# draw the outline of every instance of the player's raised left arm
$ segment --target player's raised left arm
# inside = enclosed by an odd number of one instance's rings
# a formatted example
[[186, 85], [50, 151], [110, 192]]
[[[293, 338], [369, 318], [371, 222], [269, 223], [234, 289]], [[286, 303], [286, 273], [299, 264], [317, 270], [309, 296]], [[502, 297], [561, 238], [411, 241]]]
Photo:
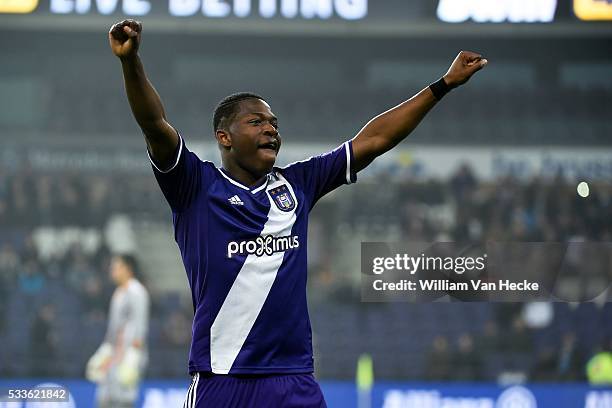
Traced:
[[375, 158], [391, 149], [411, 133], [430, 110], [447, 91], [468, 81], [473, 74], [484, 67], [488, 61], [479, 54], [468, 51], [461, 51], [457, 56], [446, 73], [439, 82], [422, 90], [411, 98], [397, 106], [373, 118], [365, 126], [353, 139], [352, 143], [355, 171], [359, 171], [368, 166]]

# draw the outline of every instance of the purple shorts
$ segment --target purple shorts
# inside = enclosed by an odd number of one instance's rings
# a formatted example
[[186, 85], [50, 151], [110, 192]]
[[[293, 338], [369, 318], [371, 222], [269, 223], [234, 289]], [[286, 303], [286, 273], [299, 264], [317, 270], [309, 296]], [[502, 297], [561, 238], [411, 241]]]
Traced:
[[327, 408], [326, 404], [320, 388], [312, 374], [297, 374], [254, 376], [213, 375], [208, 373], [194, 373], [183, 408], [207, 408], [211, 407], [220, 408]]

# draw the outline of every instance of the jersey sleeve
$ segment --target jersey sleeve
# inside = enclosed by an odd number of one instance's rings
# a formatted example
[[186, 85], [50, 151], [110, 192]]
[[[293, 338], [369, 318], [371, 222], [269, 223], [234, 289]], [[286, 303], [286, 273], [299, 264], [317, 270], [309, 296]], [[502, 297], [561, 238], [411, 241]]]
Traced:
[[295, 180], [302, 188], [312, 208], [317, 201], [326, 194], [332, 191], [343, 184], [350, 184], [356, 182], [357, 178], [354, 168], [354, 161], [352, 147], [352, 141], [347, 141], [335, 149], [327, 153], [302, 161], [294, 163], [282, 169], [284, 175]]
[[174, 212], [180, 212], [188, 207], [197, 195], [202, 184], [203, 180], [203, 162], [192, 152], [188, 150], [182, 137], [179, 135], [179, 143], [173, 157], [172, 165], [168, 169], [163, 169], [155, 161], [147, 148], [147, 152], [156, 179], [167, 201]]

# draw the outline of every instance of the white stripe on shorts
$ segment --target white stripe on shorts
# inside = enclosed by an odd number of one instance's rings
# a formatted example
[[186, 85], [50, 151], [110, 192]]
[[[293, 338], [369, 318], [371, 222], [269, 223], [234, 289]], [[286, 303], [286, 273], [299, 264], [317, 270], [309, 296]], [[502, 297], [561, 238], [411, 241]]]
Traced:
[[188, 389], [187, 395], [183, 405], [183, 408], [189, 408], [191, 407], [190, 403], [191, 399], [191, 395], [195, 381], [195, 374]]
[[196, 372], [194, 376], [195, 382], [194, 380], [194, 385], [192, 390], [191, 401], [191, 405], [189, 405], [189, 408], [195, 408], [197, 399], [196, 400], [197, 394], [197, 390], [199, 379], [199, 372]]

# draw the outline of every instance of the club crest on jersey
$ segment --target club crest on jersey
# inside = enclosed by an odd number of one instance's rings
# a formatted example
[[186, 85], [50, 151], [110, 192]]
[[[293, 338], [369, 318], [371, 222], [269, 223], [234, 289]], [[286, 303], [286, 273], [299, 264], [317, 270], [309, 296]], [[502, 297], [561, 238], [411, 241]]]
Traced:
[[288, 212], [294, 209], [296, 204], [286, 184], [280, 186], [269, 190], [268, 192], [271, 197], [276, 205], [281, 211]]

